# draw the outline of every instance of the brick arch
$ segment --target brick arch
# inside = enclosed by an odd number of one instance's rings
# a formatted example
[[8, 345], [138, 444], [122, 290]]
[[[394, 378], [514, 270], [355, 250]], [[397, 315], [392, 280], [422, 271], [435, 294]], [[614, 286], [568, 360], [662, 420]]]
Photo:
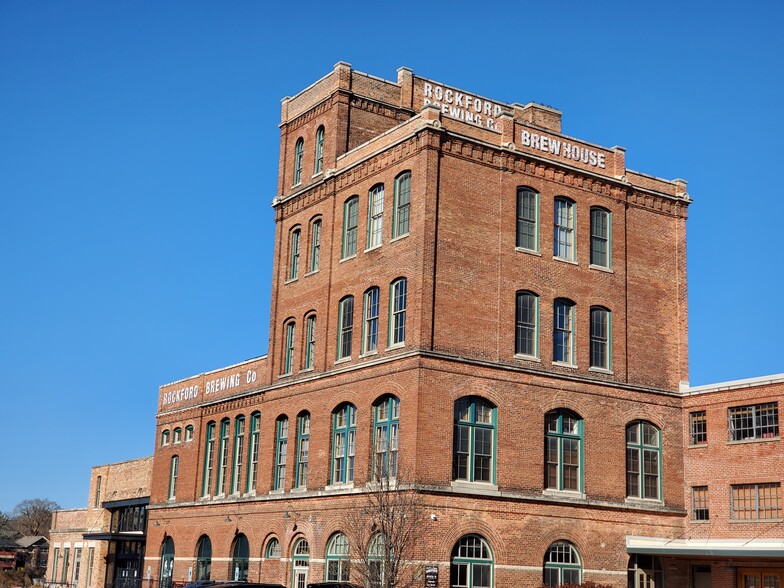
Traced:
[[304, 539], [308, 543], [309, 549], [309, 557], [313, 557], [313, 548], [314, 542], [311, 537], [299, 530], [295, 532], [286, 540], [278, 538], [281, 543], [281, 554], [282, 558], [287, 558], [292, 561], [294, 554], [294, 549], [296, 544], [300, 539]]
[[380, 401], [383, 396], [393, 395], [401, 400], [406, 390], [403, 386], [395, 382], [390, 382], [388, 381], [374, 386], [370, 388], [370, 393], [373, 398], [371, 405], [374, 405]]
[[560, 410], [571, 412], [577, 416], [582, 420], [585, 420], [585, 403], [581, 402], [575, 402], [573, 399], [562, 397], [557, 398], [548, 398], [548, 401], [541, 405], [542, 409], [541, 418], [542, 416], [542, 423], [545, 415], [550, 412]]
[[356, 407], [357, 411], [361, 410], [364, 405], [359, 396], [356, 392], [341, 390], [335, 392], [326, 400], [322, 406], [328, 410], [329, 410], [329, 414], [333, 414], [341, 405], [349, 403]]
[[649, 405], [643, 404], [644, 405], [637, 404], [634, 408], [630, 408], [623, 411], [619, 414], [622, 420], [624, 433], [627, 426], [634, 421], [648, 421], [657, 427], [660, 431], [664, 431], [664, 420], [659, 412], [652, 409]]
[[441, 561], [450, 561], [453, 548], [460, 538], [466, 535], [478, 535], [485, 539], [489, 546], [492, 554], [494, 565], [501, 563], [507, 563], [508, 556], [504, 540], [494, 527], [481, 520], [473, 518], [466, 517], [461, 520], [459, 524], [453, 526], [441, 535], [441, 540], [439, 543], [441, 556], [436, 553], [432, 558]]
[[590, 546], [585, 532], [576, 532], [565, 523], [555, 529], [548, 529], [533, 542], [532, 547], [533, 555], [536, 556], [537, 565], [544, 566], [544, 559], [547, 551], [551, 545], [559, 541], [565, 541], [571, 543], [577, 551], [583, 568], [591, 566], [586, 566], [586, 556]]
[[285, 535], [277, 530], [270, 530], [272, 531], [267, 531], [261, 539], [258, 551], [259, 555], [259, 558], [266, 559], [266, 551], [269, 543], [272, 539], [276, 539], [279, 543], [281, 551], [281, 559], [287, 558], [283, 540], [280, 538]]
[[191, 552], [194, 559], [198, 558], [198, 548], [201, 538], [205, 536], [209, 538], [212, 551], [212, 557], [214, 558], [215, 553], [214, 536], [215, 535], [211, 536], [209, 532], [210, 526], [211, 525], [203, 523], [199, 526], [197, 535], [195, 540], [192, 545]]
[[472, 382], [462, 382], [456, 385], [449, 391], [449, 395], [453, 403], [462, 397], [473, 396], [479, 397], [489, 401], [497, 408], [502, 405], [502, 400], [500, 396], [492, 386], [484, 381], [482, 382], [470, 381]]

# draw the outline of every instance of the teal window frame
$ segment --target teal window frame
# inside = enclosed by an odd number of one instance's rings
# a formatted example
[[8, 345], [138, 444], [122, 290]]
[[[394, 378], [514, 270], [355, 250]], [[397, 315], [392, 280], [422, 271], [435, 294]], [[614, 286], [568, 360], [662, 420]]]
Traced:
[[581, 417], [574, 412], [562, 409], [546, 412], [545, 419], [545, 462], [544, 485], [546, 489], [565, 491], [583, 492], [584, 464], [584, 454], [583, 421]]
[[322, 234], [322, 221], [319, 217], [311, 222], [310, 239], [310, 259], [309, 272], [313, 273], [318, 271], [320, 266], [321, 234]]
[[353, 329], [354, 297], [349, 295], [340, 300], [338, 312], [338, 330], [337, 335], [336, 360], [350, 358], [352, 350]]
[[193, 436], [194, 430], [194, 429], [193, 425], [188, 425], [185, 427], [184, 434], [184, 442], [188, 442], [193, 440], [194, 434]]
[[599, 207], [591, 207], [590, 212], [590, 265], [607, 269], [612, 269], [612, 215], [609, 210]]
[[67, 583], [68, 577], [68, 572], [70, 561], [70, 547], [63, 547], [63, 562], [61, 576], [61, 583]]
[[57, 581], [57, 576], [59, 559], [60, 555], [60, 548], [54, 548], [53, 557], [52, 569], [51, 580], [53, 583]]
[[495, 484], [496, 474], [497, 408], [485, 399], [475, 396], [468, 396], [458, 399], [454, 404], [453, 479], [462, 481]]
[[216, 421], [209, 421], [205, 430], [205, 448], [203, 470], [202, 496], [205, 497], [210, 495], [215, 469], [215, 441]]
[[276, 421], [275, 463], [275, 472], [273, 490], [283, 490], [285, 487], [285, 483], [287, 459], [288, 427], [288, 418], [284, 415], [280, 415]]
[[302, 180], [302, 172], [304, 153], [304, 140], [300, 137], [295, 144], [295, 149], [293, 182], [294, 186], [300, 184]]
[[378, 532], [373, 535], [368, 543], [368, 554], [367, 558], [368, 570], [368, 584], [370, 588], [382, 588], [387, 586], [387, 579], [393, 571], [394, 561], [394, 551], [386, 537], [383, 533]]
[[290, 231], [289, 246], [289, 270], [288, 281], [295, 280], [298, 278], [300, 256], [301, 234], [301, 228], [297, 227]]
[[250, 551], [248, 539], [245, 534], [240, 533], [235, 536], [232, 547], [232, 558], [230, 571], [231, 575], [231, 580], [238, 581], [247, 581], [248, 577], [248, 568]]
[[294, 360], [295, 330], [295, 322], [292, 320], [288, 320], [285, 325], [284, 336], [284, 346], [283, 361], [281, 375], [286, 375], [291, 374], [293, 370]]
[[314, 175], [318, 174], [322, 171], [323, 167], [324, 141], [325, 129], [323, 125], [318, 127], [316, 134], [315, 152]]
[[379, 183], [372, 187], [368, 193], [368, 216], [366, 249], [371, 249], [381, 246], [383, 241], [383, 222], [384, 200], [384, 183]]
[[373, 407], [374, 420], [373, 427], [374, 433], [373, 437], [374, 441], [372, 474], [374, 481], [396, 479], [398, 468], [399, 432], [400, 424], [400, 400], [395, 396], [386, 396]]
[[178, 476], [179, 464], [179, 455], [175, 455], [171, 457], [170, 464], [170, 475], [168, 489], [168, 494], [167, 496], [168, 500], [172, 500], [176, 499], [176, 488]]
[[356, 408], [353, 404], [345, 403], [333, 412], [332, 456], [331, 484], [336, 485], [353, 483], [354, 477], [354, 468], [356, 448]]
[[363, 298], [362, 354], [367, 354], [377, 351], [378, 347], [378, 330], [380, 299], [380, 289], [374, 286], [365, 291]]
[[304, 412], [297, 416], [297, 443], [296, 464], [295, 487], [300, 488], [306, 488], [308, 479], [309, 450], [310, 432], [310, 412]]
[[161, 446], [168, 446], [170, 443], [170, 430], [168, 429], [164, 429], [161, 433]]
[[[626, 425], [626, 489], [627, 497], [637, 499], [662, 501], [662, 455], [661, 430], [648, 421], [638, 420]], [[655, 490], [655, 495], [652, 495], [651, 490]]]
[[226, 418], [221, 421], [219, 442], [218, 461], [218, 470], [216, 480], [215, 495], [224, 495], [228, 471], [229, 447], [229, 437], [230, 419]]
[[571, 365], [576, 365], [575, 348], [575, 305], [572, 301], [562, 298], [556, 298], [553, 304], [553, 362]]
[[[91, 546], [88, 550], [88, 558], [86, 580], [86, 586], [89, 588], [91, 585], [92, 575], [92, 571], [94, 558], [95, 548]], [[163, 588], [169, 588], [164, 586]]]
[[[173, 573], [175, 552], [175, 545], [171, 536], [165, 535], [161, 545], [160, 588], [171, 588], [172, 584]], [[89, 588], [90, 584], [88, 580], [86, 587]], [[88, 557], [89, 561], [93, 561], [91, 557]]]
[[576, 241], [575, 237], [576, 217], [576, 204], [570, 199], [563, 197], [556, 197], [554, 201], [554, 243], [553, 254], [555, 258], [571, 261], [576, 261]]
[[242, 489], [242, 473], [245, 448], [245, 419], [244, 415], [240, 415], [235, 418], [234, 429], [234, 441], [232, 470], [231, 489], [230, 494], [239, 494]]
[[102, 480], [102, 476], [98, 475], [96, 479], [96, 484], [94, 497], [93, 508], [99, 508], [101, 503]]
[[211, 541], [208, 535], [202, 535], [199, 539], [197, 545], [197, 551], [195, 577], [194, 578], [196, 581], [201, 580], [209, 580], [211, 575], [211, 568], [212, 550]]
[[345, 201], [344, 208], [341, 254], [341, 259], [345, 259], [356, 255], [357, 251], [358, 218], [359, 208], [359, 197], [355, 195]]
[[539, 252], [540, 232], [540, 195], [538, 191], [526, 186], [517, 187], [516, 204], [516, 237], [515, 244], [516, 248], [528, 251]]
[[407, 280], [404, 276], [393, 281], [390, 285], [389, 320], [388, 345], [392, 346], [405, 344], [406, 319], [407, 307]]
[[410, 228], [410, 203], [411, 181], [411, 173], [409, 170], [399, 173], [394, 182], [393, 209], [393, 217], [391, 237], [393, 239], [409, 234]]
[[539, 359], [539, 296], [533, 292], [525, 290], [516, 292], [515, 307], [515, 355], [535, 358]]
[[246, 482], [246, 491], [249, 492], [255, 490], [257, 484], [260, 440], [260, 420], [261, 416], [259, 412], [255, 412], [250, 415], [248, 454], [248, 464]]
[[182, 430], [180, 427], [176, 427], [173, 431], [172, 436], [172, 444], [178, 444], [182, 442]]
[[265, 549], [265, 557], [268, 559], [281, 559], [282, 555], [280, 541], [275, 537], [271, 537], [269, 540]]
[[557, 541], [552, 544], [548, 548], [545, 554], [543, 566], [543, 583], [547, 586], [554, 588], [563, 584], [581, 584], [583, 572], [582, 567], [582, 560], [576, 548], [571, 542], [565, 541]]
[[469, 534], [460, 538], [453, 548], [450, 559], [450, 572], [449, 585], [453, 588], [491, 588], [494, 584], [494, 559], [492, 551], [484, 537], [474, 534]]
[[599, 306], [592, 306], [590, 309], [590, 367], [610, 371], [612, 370], [612, 313], [609, 309]]
[[307, 586], [307, 582], [309, 573], [309, 544], [307, 540], [303, 538], [299, 538], [295, 542], [292, 549], [292, 587], [298, 587], [301, 585], [296, 582], [297, 576], [297, 572], [300, 571], [304, 573], [304, 580], [303, 584]]
[[313, 369], [314, 365], [315, 355], [317, 316], [316, 314], [311, 314], [306, 317], [306, 327], [305, 348], [303, 369]]
[[350, 575], [350, 546], [348, 538], [345, 534], [340, 532], [332, 534], [327, 544], [325, 563], [325, 581], [348, 582]]

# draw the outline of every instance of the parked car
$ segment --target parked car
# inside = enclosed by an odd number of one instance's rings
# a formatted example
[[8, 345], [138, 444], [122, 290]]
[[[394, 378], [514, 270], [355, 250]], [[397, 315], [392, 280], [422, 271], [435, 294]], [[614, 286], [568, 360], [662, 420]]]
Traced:
[[361, 586], [349, 582], [335, 581], [329, 581], [327, 582], [308, 583], [306, 588], [362, 588]]

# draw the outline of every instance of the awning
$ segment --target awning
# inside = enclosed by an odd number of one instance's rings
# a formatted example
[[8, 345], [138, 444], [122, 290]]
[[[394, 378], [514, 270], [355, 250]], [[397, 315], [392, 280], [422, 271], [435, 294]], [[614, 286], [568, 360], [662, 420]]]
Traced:
[[740, 539], [672, 539], [653, 537], [626, 536], [626, 549], [629, 554], [667, 555], [676, 556], [701, 556], [741, 558], [746, 557], [757, 557], [784, 558], [784, 539], [764, 539], [760, 538]]

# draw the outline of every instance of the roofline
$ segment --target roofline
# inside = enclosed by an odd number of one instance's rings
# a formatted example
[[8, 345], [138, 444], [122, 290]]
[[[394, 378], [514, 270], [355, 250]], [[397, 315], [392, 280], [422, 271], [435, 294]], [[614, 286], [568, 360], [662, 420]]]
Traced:
[[250, 358], [231, 365], [221, 367], [189, 376], [167, 383], [159, 385], [159, 389], [165, 387], [185, 382], [201, 376], [204, 376], [233, 368], [256, 361], [268, 358], [268, 353], [260, 356]]
[[685, 388], [683, 392], [684, 396], [694, 395], [706, 393], [739, 389], [757, 386], [780, 384], [784, 383], [784, 373], [776, 374], [722, 382]]

